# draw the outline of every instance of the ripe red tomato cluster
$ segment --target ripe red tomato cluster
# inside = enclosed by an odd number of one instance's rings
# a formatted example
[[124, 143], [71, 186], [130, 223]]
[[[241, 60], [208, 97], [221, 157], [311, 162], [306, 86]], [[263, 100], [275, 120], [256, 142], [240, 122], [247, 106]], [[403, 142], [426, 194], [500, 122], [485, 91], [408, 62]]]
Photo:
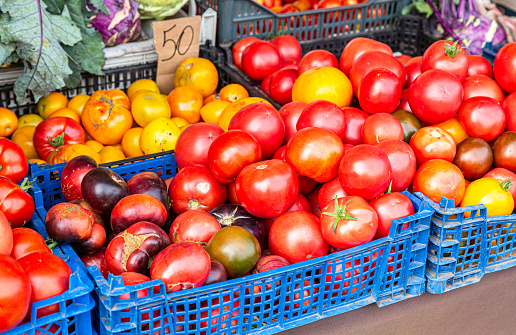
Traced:
[[343, 6], [355, 5], [359, 3], [365, 2], [367, 0], [319, 0], [321, 1], [313, 0], [254, 0], [258, 3], [268, 8], [272, 11], [276, 13], [293, 13], [312, 9], [335, 8]]

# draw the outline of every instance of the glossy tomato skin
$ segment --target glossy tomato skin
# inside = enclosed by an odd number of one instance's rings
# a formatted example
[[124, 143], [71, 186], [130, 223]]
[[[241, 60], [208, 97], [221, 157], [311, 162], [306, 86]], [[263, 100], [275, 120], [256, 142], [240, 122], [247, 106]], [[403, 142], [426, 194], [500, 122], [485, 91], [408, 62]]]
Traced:
[[276, 217], [285, 212], [294, 204], [299, 192], [299, 183], [294, 169], [287, 163], [283, 161], [272, 159], [274, 160], [263, 161], [251, 164], [242, 169], [238, 175], [236, 182], [236, 190], [237, 196], [243, 207], [251, 214], [261, 218], [269, 218]]
[[392, 49], [387, 45], [383, 43], [367, 38], [358, 37], [349, 42], [345, 47], [341, 55], [340, 60], [340, 69], [347, 75], [349, 75], [350, 70], [354, 61], [365, 52], [370, 51], [374, 51], [383, 52], [388, 55], [392, 56], [393, 54]]
[[339, 63], [336, 57], [331, 53], [325, 50], [313, 50], [304, 55], [300, 61], [298, 68], [298, 76], [305, 72], [313, 68], [322, 67], [330, 67], [339, 68]]
[[[0, 311], [0, 332], [5, 332], [15, 327], [23, 321], [29, 309], [29, 305], [31, 298], [31, 293], [32, 289], [28, 274], [24, 270], [20, 264], [14, 259], [6, 255], [0, 255], [0, 284], [4, 289], [0, 298], [0, 304], [2, 308]], [[7, 290], [4, 288], [10, 288]]]
[[504, 168], [516, 173], [516, 157], [513, 152], [516, 152], [516, 131], [508, 131], [499, 136], [492, 147], [493, 151], [494, 159], [494, 167]]
[[409, 87], [415, 79], [421, 74], [421, 68], [422, 56], [417, 56], [407, 61], [404, 65], [404, 67], [407, 73], [407, 83]]
[[270, 97], [276, 102], [281, 105], [283, 105], [292, 101], [292, 91], [296, 78], [297, 80], [298, 74], [297, 69], [293, 68], [282, 68], [274, 73], [271, 78], [269, 89], [270, 93]]
[[469, 65], [468, 70], [468, 76], [481, 75], [485, 75], [491, 78], [493, 78], [493, 69], [491, 63], [485, 57], [477, 55], [468, 55], [468, 61]]
[[462, 200], [465, 190], [465, 179], [460, 169], [450, 162], [440, 159], [433, 159], [422, 164], [418, 169], [414, 178], [413, 184], [414, 192], [421, 192], [435, 202], [439, 204], [442, 196], [449, 199], [453, 199], [455, 206], [458, 206]]
[[308, 104], [302, 102], [296, 101], [288, 103], [281, 108], [279, 112], [284, 122], [285, 126], [285, 135], [283, 143], [286, 145], [290, 139], [297, 131], [296, 125], [300, 116], [304, 109]]
[[487, 142], [482, 139], [474, 137], [468, 137], [457, 145], [457, 152], [453, 162], [462, 172], [466, 180], [475, 180], [485, 175], [490, 169], [493, 163], [493, 153], [491, 148]]
[[[392, 221], [401, 218], [414, 214], [415, 212], [413, 205], [409, 198], [403, 194], [398, 192], [391, 193], [385, 194], [368, 202], [375, 210], [378, 215], [378, 229], [374, 238], [377, 239], [388, 236]], [[404, 224], [402, 229], [408, 228], [408, 222]]]
[[172, 202], [172, 209], [176, 214], [180, 214], [188, 210], [193, 210], [197, 209], [207, 211], [225, 202], [227, 195], [227, 189], [226, 185], [219, 182], [212, 175], [209, 169], [203, 166], [192, 166], [183, 169], [175, 176], [170, 186], [168, 194]]
[[227, 273], [224, 267], [219, 261], [212, 259], [210, 261], [210, 272], [204, 284], [203, 283], [204, 286], [209, 285], [215, 283], [222, 282], [227, 280]]
[[59, 203], [50, 208], [45, 218], [45, 229], [50, 237], [59, 243], [65, 243], [86, 241], [91, 236], [94, 223], [96, 222], [92, 212], [74, 203], [65, 202], [63, 203]]
[[487, 97], [474, 97], [464, 101], [459, 111], [458, 116], [459, 121], [464, 127], [470, 136], [481, 138], [488, 142], [489, 142], [497, 138], [506, 128], [506, 118], [504, 110], [494, 99]]
[[242, 69], [242, 54], [247, 47], [252, 44], [261, 40], [255, 37], [245, 37], [234, 44], [232, 48], [232, 54], [233, 62], [241, 71]]
[[0, 255], [8, 255], [12, 254], [13, 246], [13, 237], [14, 233], [7, 219], [4, 214], [0, 212]]
[[311, 208], [311, 213], [312, 213], [318, 217], [319, 217], [321, 212], [320, 209], [318, 200], [318, 196], [320, 192], [320, 190], [322, 186], [321, 184], [318, 184], [314, 189], [313, 191], [309, 193], [306, 197], [310, 204]]
[[343, 190], [338, 177], [337, 177], [332, 180], [323, 184], [319, 190], [318, 199], [319, 208], [324, 208], [329, 201], [334, 201], [335, 197], [342, 198], [349, 195]]
[[0, 175], [0, 210], [5, 216], [9, 222], [12, 228], [21, 227], [31, 219], [34, 213], [35, 209], [34, 199], [19, 186], [6, 177]]
[[34, 146], [39, 157], [46, 161], [51, 152], [61, 145], [72, 144], [84, 144], [85, 138], [85, 131], [77, 122], [70, 118], [66, 117], [58, 117], [54, 118], [50, 118], [40, 123], [36, 128], [33, 136]]
[[269, 248], [273, 254], [278, 255], [286, 259], [291, 264], [326, 255], [329, 249], [329, 245], [324, 239], [322, 234], [320, 222], [318, 217], [310, 213], [302, 211], [295, 211], [285, 213], [277, 218], [272, 225], [269, 234]]
[[83, 198], [81, 190], [81, 184], [84, 177], [88, 172], [98, 166], [97, 162], [92, 158], [88, 156], [78, 156], [69, 161], [65, 166], [61, 175], [61, 190], [66, 201], [71, 201], [81, 199]]
[[370, 114], [381, 113], [391, 113], [395, 111], [400, 101], [402, 88], [400, 80], [395, 74], [388, 70], [384, 69], [374, 69], [365, 75], [359, 85], [357, 95], [361, 108], [366, 112]]
[[70, 244], [79, 255], [86, 254], [93, 254], [101, 250], [104, 245], [106, 241], [107, 236], [105, 228], [100, 224], [95, 221], [92, 227], [92, 232], [90, 236], [87, 240], [79, 242], [74, 243]]
[[144, 221], [151, 222], [162, 228], [164, 227], [167, 217], [167, 211], [164, 205], [159, 200], [152, 196], [147, 194], [134, 194], [123, 198], [116, 204], [111, 213], [110, 220], [112, 230], [117, 234], [121, 232], [137, 222]]
[[241, 129], [251, 135], [257, 140], [260, 145], [262, 154], [262, 159], [270, 158], [278, 148], [282, 145], [285, 134], [285, 125], [278, 111], [272, 105], [261, 103], [255, 103], [244, 107], [234, 115], [229, 124], [229, 130]]
[[246, 48], [242, 54], [242, 66], [243, 72], [253, 80], [261, 80], [280, 69], [281, 67], [281, 57], [277, 48], [269, 42], [263, 41], [257, 41]]
[[446, 131], [438, 127], [428, 126], [430, 127], [424, 127], [417, 131], [412, 137], [410, 141], [410, 145], [413, 150], [414, 151], [418, 166], [432, 159], [443, 159], [450, 162], [454, 159], [456, 152], [456, 144], [454, 138]]
[[175, 151], [175, 157], [178, 167], [181, 169], [187, 166], [191, 166], [197, 164], [208, 166], [208, 150], [212, 142], [220, 135], [224, 132], [219, 126], [208, 123], [199, 123], [191, 125], [181, 133], [177, 140]]
[[376, 212], [363, 198], [356, 196], [348, 196], [337, 200], [337, 207], [335, 202], [328, 202], [326, 206], [321, 209], [321, 228], [324, 239], [331, 245], [338, 248], [346, 249], [366, 243], [373, 239], [378, 229], [378, 216]]
[[516, 129], [516, 93], [513, 92], [506, 97], [502, 104], [502, 107], [504, 110], [506, 118], [506, 130], [509, 131], [515, 131]]
[[298, 40], [294, 36], [290, 35], [281, 35], [271, 40], [271, 43], [276, 46], [281, 56], [282, 62], [293, 61], [299, 62], [302, 57], [302, 51], [301, 46]]
[[213, 216], [203, 211], [197, 210], [189, 210], [182, 213], [173, 221], [169, 234], [170, 239], [173, 243], [194, 242], [204, 247], [215, 233], [221, 229], [221, 226]]
[[511, 215], [514, 209], [514, 201], [511, 193], [507, 190], [506, 185], [502, 185], [498, 180], [488, 177], [482, 178], [472, 182], [467, 186], [464, 197], [460, 206], [465, 207], [480, 204], [484, 205], [487, 208], [487, 217], [496, 216], [500, 216]]
[[398, 119], [392, 115], [387, 113], [377, 113], [368, 117], [365, 122], [362, 129], [362, 137], [365, 144], [374, 145], [389, 140], [404, 140], [404, 131]]
[[196, 243], [190, 242], [172, 244], [162, 251], [154, 260], [150, 269], [151, 279], [161, 279], [165, 284], [167, 292], [173, 292], [202, 286], [208, 277], [211, 268], [210, 261], [210, 257], [206, 251]]
[[[421, 70], [423, 73], [429, 70], [436, 69], [443, 70], [455, 75], [461, 82], [466, 78], [469, 66], [468, 56], [465, 49], [463, 49], [459, 44], [452, 48], [453, 42], [441, 40], [432, 44], [424, 53], [421, 64]], [[456, 49], [456, 55], [452, 56], [447, 54], [447, 47], [450, 49]]]
[[422, 127], [421, 123], [415, 115], [405, 110], [396, 110], [392, 115], [397, 118], [401, 125], [403, 129], [404, 135], [404, 142], [409, 143], [411, 138], [415, 133], [417, 131]]
[[129, 190], [126, 182], [117, 174], [111, 170], [105, 167], [98, 167], [91, 170], [85, 175], [81, 184], [81, 192], [86, 203], [95, 211], [104, 215], [109, 215], [118, 201], [128, 195], [129, 195]]
[[338, 172], [338, 166], [344, 154], [344, 148], [342, 142], [339, 137], [332, 132], [317, 128], [309, 127], [298, 131], [292, 138], [287, 145], [286, 156], [286, 161], [293, 166], [300, 175], [306, 176], [318, 182], [325, 182], [334, 178]]
[[509, 187], [509, 191], [513, 197], [513, 199], [516, 204], [516, 174], [504, 168], [494, 168], [485, 175], [484, 177], [488, 177], [496, 179], [501, 182], [510, 181], [512, 183]]
[[343, 143], [347, 144], [356, 145], [363, 143], [362, 132], [363, 125], [365, 121], [370, 115], [357, 108], [351, 107], [342, 107], [346, 120], [346, 131], [343, 139]]
[[409, 89], [410, 88], [407, 88], [402, 90], [400, 98], [400, 103], [397, 108], [397, 110], [403, 110], [412, 113], [412, 109], [411, 109], [408, 101]]
[[349, 195], [356, 195], [368, 200], [375, 198], [385, 191], [389, 185], [392, 175], [392, 169], [387, 155], [380, 149], [371, 145], [363, 144], [354, 147], [347, 151], [339, 166], [338, 176], [343, 189]]
[[[300, 175], [296, 173], [298, 178], [299, 184], [299, 191], [300, 193], [305, 195], [309, 193], [316, 187], [317, 183], [316, 181], [308, 177]], [[272, 159], [279, 159], [285, 161], [286, 161], [286, 150], [287, 146], [285, 145], [281, 147], [280, 147], [273, 156]]]
[[487, 76], [483, 75], [474, 75], [466, 78], [462, 83], [464, 90], [464, 101], [472, 97], [479, 96], [488, 97], [492, 98], [501, 104], [505, 97], [503, 92], [499, 85], [491, 78]]
[[260, 89], [264, 92], [269, 96], [271, 95], [270, 88], [270, 84], [274, 73], [269, 75], [263, 79], [260, 85]]
[[0, 139], [0, 175], [8, 178], [15, 183], [19, 183], [28, 173], [28, 162], [22, 149], [19, 145], [15, 143], [10, 140], [3, 138], [5, 139]]
[[303, 211], [311, 213], [311, 207], [309, 202], [305, 196], [303, 194], [299, 193], [294, 203], [287, 211], [287, 212], [294, 211]]
[[[32, 287], [32, 291], [29, 309], [32, 309], [33, 303], [45, 299], [61, 294], [69, 289], [69, 279], [72, 272], [68, 265], [59, 257], [47, 252], [36, 252], [27, 255], [19, 259], [18, 262], [28, 275]], [[37, 314], [38, 318], [58, 312], [60, 309], [58, 304], [54, 304], [47, 307], [38, 309]]]
[[80, 256], [81, 260], [84, 264], [86, 267], [93, 266], [97, 266], [99, 270], [103, 276], [107, 281], [108, 277], [108, 272], [105, 257], [105, 250], [101, 250], [93, 254], [87, 255], [82, 255]]
[[392, 173], [392, 178], [391, 191], [398, 192], [405, 190], [409, 187], [415, 175], [417, 167], [416, 157], [411, 147], [405, 142], [397, 140], [388, 140], [375, 145], [376, 147], [381, 149], [387, 156], [391, 165]]
[[167, 191], [167, 185], [165, 181], [159, 176], [153, 172], [142, 172], [137, 174], [130, 178], [127, 184], [131, 195], [140, 194], [144, 194], [152, 196], [161, 202], [165, 207], [168, 212], [170, 206]]
[[296, 127], [298, 131], [305, 128], [314, 127], [330, 131], [334, 133], [342, 140], [344, 138], [346, 131], [346, 119], [342, 110], [335, 104], [331, 102], [322, 100], [317, 100], [305, 107], [298, 120]]
[[512, 42], [505, 45], [499, 50], [493, 63], [493, 69], [494, 77], [496, 81], [501, 87], [505, 91], [509, 93], [516, 91], [516, 42]]

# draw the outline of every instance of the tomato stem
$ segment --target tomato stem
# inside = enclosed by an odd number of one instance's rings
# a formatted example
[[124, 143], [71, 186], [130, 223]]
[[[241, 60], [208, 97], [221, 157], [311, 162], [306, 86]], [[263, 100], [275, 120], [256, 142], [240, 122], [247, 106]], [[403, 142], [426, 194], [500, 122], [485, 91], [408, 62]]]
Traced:
[[45, 244], [46, 243], [48, 248], [52, 251], [53, 251], [53, 250], [58, 244], [58, 242], [49, 237], [45, 240]]
[[446, 54], [452, 58], [458, 55], [461, 50], [462, 52], [462, 46], [458, 44], [460, 40], [457, 40], [450, 46], [449, 47], [447, 41], [444, 41], [445, 45]]
[[513, 183], [509, 180], [502, 182], [500, 185], [503, 190], [507, 192], [508, 192], [510, 187], [512, 184]]
[[338, 223], [341, 219], [352, 220], [359, 220], [347, 213], [346, 212], [346, 208], [350, 201], [349, 199], [342, 207], [343, 208], [339, 207], [338, 201], [338, 197], [336, 196], [334, 202], [335, 200], [335, 213], [323, 212], [322, 214], [330, 216], [335, 217], [335, 220], [333, 225], [334, 231], [335, 235], [336, 234], [336, 230]]
[[387, 189], [383, 194], [382, 192], [382, 195], [386, 194], [390, 194], [392, 191], [392, 185], [393, 181], [391, 178], [389, 185]]
[[36, 177], [31, 181], [30, 182], [28, 178], [25, 178], [22, 183], [19, 187], [21, 189], [26, 192], [28, 192], [26, 191], [34, 186], [32, 184], [36, 181], [37, 177]]
[[64, 137], [65, 133], [64, 131], [59, 135], [57, 136], [52, 139], [48, 138], [50, 137], [48, 135], [47, 138], [49, 142], [52, 146], [57, 147], [55, 148], [62, 146], [64, 143]]

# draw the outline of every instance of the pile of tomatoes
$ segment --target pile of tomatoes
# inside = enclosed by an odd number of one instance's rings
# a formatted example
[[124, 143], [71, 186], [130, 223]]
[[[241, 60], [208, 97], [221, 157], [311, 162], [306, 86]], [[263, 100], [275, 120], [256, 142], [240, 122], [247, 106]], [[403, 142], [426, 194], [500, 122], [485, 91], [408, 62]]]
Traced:
[[293, 13], [308, 10], [314, 9], [335, 8], [343, 6], [356, 5], [356, 4], [365, 2], [365, 0], [297, 0], [253, 0], [258, 3], [268, 8], [272, 11], [279, 14], [288, 13]]

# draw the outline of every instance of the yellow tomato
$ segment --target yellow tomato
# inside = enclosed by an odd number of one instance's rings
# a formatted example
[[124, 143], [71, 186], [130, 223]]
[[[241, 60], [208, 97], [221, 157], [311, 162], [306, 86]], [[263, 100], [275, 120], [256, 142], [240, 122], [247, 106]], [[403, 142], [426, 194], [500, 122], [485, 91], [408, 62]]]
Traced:
[[40, 158], [37, 153], [34, 147], [33, 138], [34, 133], [37, 126], [26, 126], [16, 130], [12, 135], [11, 140], [17, 144], [21, 147], [25, 155], [29, 159], [38, 159]]
[[139, 127], [128, 129], [124, 135], [121, 143], [123, 151], [126, 157], [136, 157], [144, 155], [140, 148], [140, 138], [143, 128]]
[[156, 83], [152, 80], [148, 79], [141, 79], [132, 83], [129, 87], [127, 91], [127, 94], [130, 99], [135, 93], [136, 93], [141, 90], [147, 90], [159, 93], [160, 92], [158, 87]]
[[200, 121], [200, 110], [203, 105], [203, 98], [201, 94], [194, 89], [187, 87], [178, 87], [173, 90], [169, 94], [167, 99], [171, 109], [171, 117], [180, 117], [184, 119], [189, 123], [192, 124]]
[[119, 143], [111, 145], [121, 151], [123, 151], [123, 148], [121, 142]]
[[[460, 206], [463, 207], [474, 205], [483, 204], [487, 209], [487, 216], [491, 216], [510, 215], [514, 209], [514, 201], [512, 195], [508, 190], [510, 185], [510, 181], [501, 182], [493, 178], [485, 177], [471, 182], [467, 187]], [[466, 213], [466, 217], [469, 217], [469, 213]]]
[[6, 108], [0, 107], [0, 136], [3, 137], [7, 137], [9, 136], [17, 129], [18, 125], [18, 119], [16, 115], [10, 110]]
[[209, 96], [205, 98], [204, 98], [203, 102], [203, 106], [204, 106], [211, 102], [215, 101], [219, 101], [221, 100], [219, 94], [214, 94]]
[[221, 100], [215, 100], [205, 105], [201, 108], [200, 113], [202, 118], [205, 122], [217, 125], [219, 120], [220, 116], [225, 108], [231, 104], [229, 101]]
[[42, 117], [36, 114], [25, 114], [27, 115], [22, 115], [18, 120], [18, 128], [21, 128], [27, 126], [36, 126], [43, 121]]
[[185, 126], [190, 124], [184, 119], [179, 117], [172, 117], [171, 120], [179, 127]]
[[159, 93], [151, 91], [141, 91], [133, 94], [131, 105], [131, 110], [134, 120], [139, 126], [143, 127], [155, 119], [160, 117], [171, 118], [171, 111], [170, 106], [165, 98]]
[[242, 86], [238, 84], [229, 84], [222, 88], [219, 94], [221, 100], [226, 100], [232, 102], [245, 98], [249, 97], [249, 94], [247, 90]]
[[123, 152], [113, 146], [105, 146], [99, 153], [100, 158], [102, 163], [107, 163], [122, 160], [126, 158]]
[[80, 125], [81, 123], [80, 116], [73, 110], [69, 108], [61, 108], [50, 115], [49, 118], [60, 117], [67, 117], [72, 119], [78, 123]]
[[224, 131], [228, 131], [229, 124], [233, 116], [244, 107], [253, 103], [259, 103], [257, 102], [266, 103], [272, 105], [266, 100], [261, 98], [253, 97], [248, 97], [250, 98], [245, 98], [234, 102], [227, 106], [220, 115], [218, 122], [218, 124]]
[[89, 95], [82, 94], [78, 94], [80, 95], [77, 95], [71, 99], [70, 100], [67, 105], [67, 108], [69, 108], [76, 112], [80, 117], [81, 115], [83, 110], [90, 97]]
[[292, 100], [304, 102], [308, 104], [317, 100], [326, 100], [334, 103], [341, 107], [345, 107], [350, 105], [353, 97], [353, 89], [350, 81], [344, 73], [338, 69], [331, 67], [320, 67], [311, 69], [298, 77], [294, 84], [292, 94]]
[[164, 118], [158, 118], [144, 127], [140, 137], [140, 148], [144, 154], [151, 154], [175, 149], [176, 143], [178, 138], [181, 133], [180, 129], [172, 120]]
[[187, 58], [177, 67], [174, 77], [174, 87], [176, 88], [184, 86], [191, 87], [197, 91], [205, 98], [213, 94], [216, 90], [218, 83], [218, 71], [212, 62], [203, 58]]
[[50, 154], [47, 160], [49, 164], [56, 164], [70, 161], [72, 159], [79, 156], [84, 155], [88, 156], [94, 159], [98, 164], [102, 164], [99, 154], [89, 147], [85, 145], [81, 144], [72, 144], [70, 145], [64, 145], [59, 147]]
[[38, 159], [29, 159], [30, 164], [37, 163], [35, 164], [39, 164], [38, 165], [47, 163], [47, 162], [41, 159], [37, 158]]
[[48, 119], [51, 114], [61, 108], [67, 107], [68, 99], [62, 93], [56, 92], [52, 92], [47, 96], [40, 99], [37, 104], [37, 109], [40, 116], [44, 119]]
[[458, 120], [456, 116], [442, 123], [436, 124], [435, 126], [440, 128], [450, 133], [455, 140], [457, 144], [469, 137], [469, 135], [463, 126]]
[[89, 140], [84, 143], [84, 144], [89, 147], [93, 149], [96, 152], [100, 152], [104, 147], [105, 146], [101, 143], [97, 141], [93, 140]]

